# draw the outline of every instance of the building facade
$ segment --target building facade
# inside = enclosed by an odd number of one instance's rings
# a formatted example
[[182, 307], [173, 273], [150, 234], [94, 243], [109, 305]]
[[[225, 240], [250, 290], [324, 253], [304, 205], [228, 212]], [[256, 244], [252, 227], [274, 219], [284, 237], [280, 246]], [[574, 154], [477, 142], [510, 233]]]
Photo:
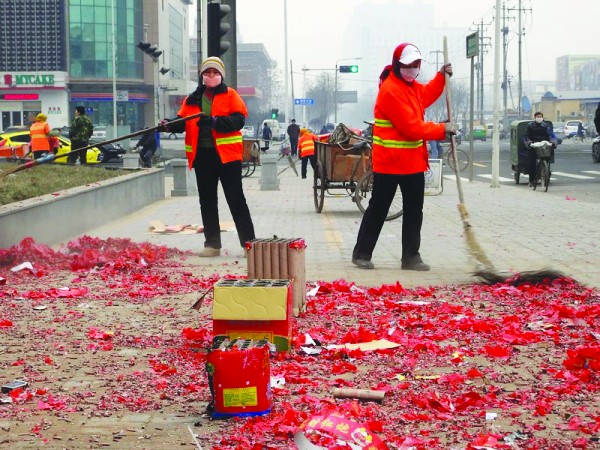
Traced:
[[[157, 117], [171, 116], [175, 107], [189, 87], [188, 76], [189, 54], [187, 9], [192, 2], [187, 0], [4, 0], [0, 18], [0, 130], [12, 125], [29, 125], [38, 112], [46, 113], [52, 127], [68, 126], [76, 106], [83, 105], [95, 125], [114, 125], [114, 106], [116, 102], [117, 125], [128, 127], [133, 130], [152, 125]], [[137, 44], [142, 41], [152, 42], [164, 52], [155, 61], [137, 48]]]

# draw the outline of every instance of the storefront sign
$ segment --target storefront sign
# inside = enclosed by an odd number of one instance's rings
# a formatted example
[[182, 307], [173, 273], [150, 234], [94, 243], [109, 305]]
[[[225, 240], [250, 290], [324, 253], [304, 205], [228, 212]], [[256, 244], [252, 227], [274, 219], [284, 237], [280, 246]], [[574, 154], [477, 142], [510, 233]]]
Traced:
[[24, 93], [22, 94], [18, 93], [20, 94], [5, 94], [1, 96], [2, 99], [8, 101], [35, 101], [39, 100], [39, 94], [35, 93], [29, 94]]
[[50, 86], [54, 86], [54, 74], [44, 74], [40, 75], [36, 74], [22, 74], [20, 75], [15, 75], [15, 83], [17, 86], [22, 85], [33, 85]]

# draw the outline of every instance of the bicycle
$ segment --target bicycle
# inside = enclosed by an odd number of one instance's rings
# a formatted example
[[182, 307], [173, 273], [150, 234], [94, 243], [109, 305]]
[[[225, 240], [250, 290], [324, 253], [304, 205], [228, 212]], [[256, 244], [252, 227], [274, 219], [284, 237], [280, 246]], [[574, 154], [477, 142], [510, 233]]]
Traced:
[[536, 175], [533, 184], [533, 189], [536, 190], [539, 183], [544, 187], [544, 191], [547, 192], [550, 182], [551, 171], [550, 162], [552, 158], [552, 149], [553, 147], [551, 143], [547, 141], [542, 141], [540, 142], [532, 143], [531, 147], [535, 149], [536, 153]]
[[585, 134], [574, 134], [572, 138], [572, 142], [577, 143], [589, 143], [591, 142], [591, 138]]
[[[455, 150], [458, 164], [458, 172], [462, 172], [468, 167], [469, 163], [469, 157], [466, 151], [460, 149], [455, 146]], [[452, 146], [448, 145], [447, 149], [443, 152], [442, 158], [449, 167], [454, 171], [455, 171], [454, 157], [452, 151]]]

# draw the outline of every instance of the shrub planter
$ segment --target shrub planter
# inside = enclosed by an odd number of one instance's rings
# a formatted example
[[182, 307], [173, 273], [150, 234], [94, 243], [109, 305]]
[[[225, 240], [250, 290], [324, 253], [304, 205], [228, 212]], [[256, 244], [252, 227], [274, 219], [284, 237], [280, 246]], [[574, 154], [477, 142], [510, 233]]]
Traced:
[[6, 248], [16, 244], [26, 237], [33, 237], [37, 242], [54, 245], [89, 230], [136, 211], [158, 200], [165, 198], [165, 190], [164, 169], [153, 168], [136, 171], [126, 175], [84, 186], [70, 189], [6, 205], [0, 207], [0, 248]]

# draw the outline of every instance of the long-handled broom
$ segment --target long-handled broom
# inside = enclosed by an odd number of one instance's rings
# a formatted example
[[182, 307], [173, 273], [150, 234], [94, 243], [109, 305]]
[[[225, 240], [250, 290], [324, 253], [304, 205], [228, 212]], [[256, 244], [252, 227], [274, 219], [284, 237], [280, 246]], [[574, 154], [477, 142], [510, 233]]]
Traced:
[[[452, 167], [455, 175], [459, 198], [458, 208], [463, 225], [463, 230], [468, 252], [476, 260], [477, 265], [473, 273], [474, 276], [480, 278], [489, 283], [497, 283], [508, 282], [514, 284], [535, 283], [546, 282], [554, 279], [566, 277], [563, 273], [550, 269], [545, 269], [534, 271], [526, 271], [518, 273], [502, 272], [497, 271], [491, 261], [487, 256], [477, 241], [475, 235], [473, 228], [469, 220], [469, 214], [465, 203], [461, 180], [458, 171], [459, 164], [455, 150], [456, 146], [455, 136], [451, 135], [450, 150], [454, 163]], [[450, 79], [449, 75], [445, 72], [445, 91], [448, 121], [452, 124], [452, 105], [451, 98]], [[444, 60], [444, 64], [448, 64], [448, 57], [447, 38], [444, 37], [443, 42]]]
[[[9, 175], [30, 168], [43, 164], [51, 162], [59, 158], [67, 157], [68, 155], [75, 154], [79, 152], [86, 151], [95, 147], [109, 144], [142, 135], [150, 131], [157, 130], [164, 125], [160, 124], [153, 127], [148, 128], [112, 139], [98, 143], [93, 144], [61, 154], [50, 154], [38, 159], [32, 160], [28, 162], [10, 169], [0, 172], [0, 180]], [[196, 114], [170, 121], [169, 124], [173, 124], [186, 121], [200, 117], [201, 113]]]

